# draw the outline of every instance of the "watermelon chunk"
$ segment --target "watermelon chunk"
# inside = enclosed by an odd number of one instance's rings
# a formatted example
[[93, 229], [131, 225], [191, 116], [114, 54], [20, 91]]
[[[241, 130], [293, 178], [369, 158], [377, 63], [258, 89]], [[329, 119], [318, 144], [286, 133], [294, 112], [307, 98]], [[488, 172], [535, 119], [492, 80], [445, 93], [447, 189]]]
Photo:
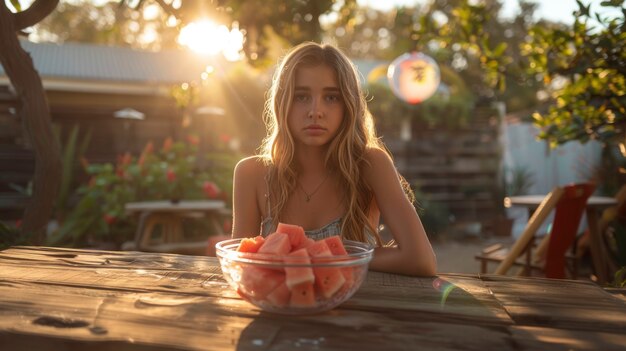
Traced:
[[270, 269], [251, 266], [244, 266], [242, 269], [240, 286], [245, 294], [255, 298], [262, 299], [264, 298], [281, 284], [285, 281], [285, 274], [281, 271]]
[[315, 294], [313, 284], [307, 282], [295, 286], [291, 289], [290, 304], [291, 307], [300, 307], [298, 308], [307, 307], [315, 307]]
[[322, 240], [314, 242], [311, 245], [306, 248], [307, 251], [311, 257], [327, 257], [332, 256], [332, 254], [328, 246], [325, 241], [326, 240]]
[[347, 255], [347, 251], [346, 251], [341, 238], [338, 236], [333, 236], [324, 239], [330, 250], [333, 255]]
[[243, 238], [240, 242], [239, 247], [238, 245], [237, 251], [242, 252], [250, 253], [254, 253], [258, 252], [259, 248], [264, 244], [265, 240], [262, 236], [261, 237], [260, 235], [253, 238]]
[[343, 273], [342, 268], [320, 267], [314, 269], [316, 291], [326, 298], [330, 298], [342, 288], [346, 282], [346, 279]]
[[[314, 268], [315, 283], [316, 291], [326, 298], [329, 298], [339, 291], [346, 281], [341, 268], [323, 267]], [[308, 247], [307, 250], [311, 257], [329, 257], [333, 256], [325, 240], [320, 240]]]
[[[315, 279], [312, 268], [308, 267], [290, 267], [286, 266], [284, 270], [286, 276], [285, 280], [287, 285], [292, 290], [294, 286], [299, 285], [305, 283], [313, 283]], [[292, 252], [288, 255], [289, 259], [285, 261], [289, 263], [304, 264], [310, 264], [311, 261], [306, 249], [300, 249]]]
[[300, 247], [303, 242], [307, 239], [304, 230], [301, 226], [283, 223], [279, 223], [277, 227], [276, 232], [281, 233], [288, 234], [293, 252], [296, 247]]
[[295, 251], [304, 248], [306, 249], [307, 248], [311, 245], [315, 243], [316, 241], [312, 239], [307, 237], [305, 240], [300, 243], [300, 245], [294, 248], [292, 248], [292, 251]]
[[288, 254], [291, 250], [291, 246], [289, 238], [287, 234], [281, 233], [272, 233], [266, 237], [264, 242], [258, 250], [258, 253], [274, 254], [279, 255], [283, 255]]
[[[328, 245], [329, 249], [334, 256], [342, 255], [346, 255], [348, 254], [343, 244], [342, 239], [338, 236], [333, 236], [324, 239], [325, 243]], [[340, 269], [345, 279], [347, 284], [351, 286], [354, 283], [353, 270], [351, 267], [345, 267]]]
[[291, 292], [284, 282], [280, 284], [280, 285], [267, 295], [266, 300], [272, 304], [277, 307], [285, 307], [289, 305], [291, 294]]

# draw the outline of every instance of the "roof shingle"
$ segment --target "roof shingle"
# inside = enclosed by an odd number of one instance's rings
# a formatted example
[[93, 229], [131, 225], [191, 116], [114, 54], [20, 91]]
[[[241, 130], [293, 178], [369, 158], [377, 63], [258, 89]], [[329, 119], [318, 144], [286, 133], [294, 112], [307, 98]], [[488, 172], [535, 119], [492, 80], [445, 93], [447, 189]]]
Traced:
[[[22, 47], [32, 56], [35, 67], [43, 78], [58, 78], [78, 80], [89, 80], [119, 82], [166, 83], [166, 84], [177, 83], [198, 79], [207, 65], [212, 63], [207, 59], [187, 51], [179, 50], [166, 50], [158, 52], [140, 51], [129, 48], [105, 46], [79, 43], [35, 43], [21, 40]], [[6, 74], [0, 64], [0, 75]]]

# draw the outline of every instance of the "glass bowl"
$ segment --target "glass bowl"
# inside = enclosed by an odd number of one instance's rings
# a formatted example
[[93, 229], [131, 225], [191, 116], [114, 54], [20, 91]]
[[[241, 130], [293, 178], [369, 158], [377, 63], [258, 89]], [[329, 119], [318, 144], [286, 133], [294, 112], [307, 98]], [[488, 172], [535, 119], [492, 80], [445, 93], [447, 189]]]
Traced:
[[358, 290], [367, 274], [368, 266], [373, 254], [373, 248], [369, 244], [353, 241], [343, 240], [347, 255], [303, 258], [283, 255], [237, 252], [241, 239], [231, 239], [216, 243], [216, 255], [219, 260], [224, 277], [243, 299], [265, 311], [282, 314], [311, 314], [330, 310], [347, 300]]

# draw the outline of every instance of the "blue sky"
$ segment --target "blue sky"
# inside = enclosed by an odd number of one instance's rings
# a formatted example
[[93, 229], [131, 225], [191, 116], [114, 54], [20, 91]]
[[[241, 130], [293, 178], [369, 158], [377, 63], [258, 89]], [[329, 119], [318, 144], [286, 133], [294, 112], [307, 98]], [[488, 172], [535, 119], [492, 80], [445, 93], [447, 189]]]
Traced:
[[[540, 18], [571, 24], [573, 20], [572, 12], [578, 8], [577, 4], [575, 0], [532, 0], [530, 1], [540, 4], [536, 13]], [[421, 4], [428, 3], [432, 0], [357, 0], [359, 4], [368, 5], [374, 8], [385, 10], [389, 9], [395, 6]], [[502, 15], [509, 18], [519, 11], [518, 0], [502, 0], [503, 8]], [[582, 0], [586, 4], [592, 3], [592, 9], [600, 9], [600, 5], [601, 0]]]

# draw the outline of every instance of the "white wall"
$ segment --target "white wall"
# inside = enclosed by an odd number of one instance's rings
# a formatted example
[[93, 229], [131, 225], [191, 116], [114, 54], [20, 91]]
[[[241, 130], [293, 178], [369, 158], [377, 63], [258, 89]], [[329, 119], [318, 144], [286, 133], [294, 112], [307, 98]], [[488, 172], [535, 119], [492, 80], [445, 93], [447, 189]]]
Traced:
[[[550, 150], [546, 142], [541, 140], [537, 140], [538, 130], [530, 123], [516, 123], [504, 122], [503, 127], [502, 141], [504, 149], [503, 162], [505, 167], [511, 168], [520, 167], [527, 167], [533, 175], [534, 183], [528, 194], [546, 194], [556, 186], [561, 186], [571, 183], [588, 181], [592, 175], [595, 167], [599, 165], [601, 157], [601, 144], [594, 141], [583, 144], [576, 142], [570, 142], [555, 149]], [[527, 211], [523, 208], [512, 208], [509, 212], [509, 217], [516, 218], [513, 233], [515, 237], [519, 236], [527, 221]], [[586, 228], [586, 222], [583, 218], [579, 232]], [[539, 234], [547, 229], [545, 225]], [[550, 224], [551, 217], [545, 221]]]

